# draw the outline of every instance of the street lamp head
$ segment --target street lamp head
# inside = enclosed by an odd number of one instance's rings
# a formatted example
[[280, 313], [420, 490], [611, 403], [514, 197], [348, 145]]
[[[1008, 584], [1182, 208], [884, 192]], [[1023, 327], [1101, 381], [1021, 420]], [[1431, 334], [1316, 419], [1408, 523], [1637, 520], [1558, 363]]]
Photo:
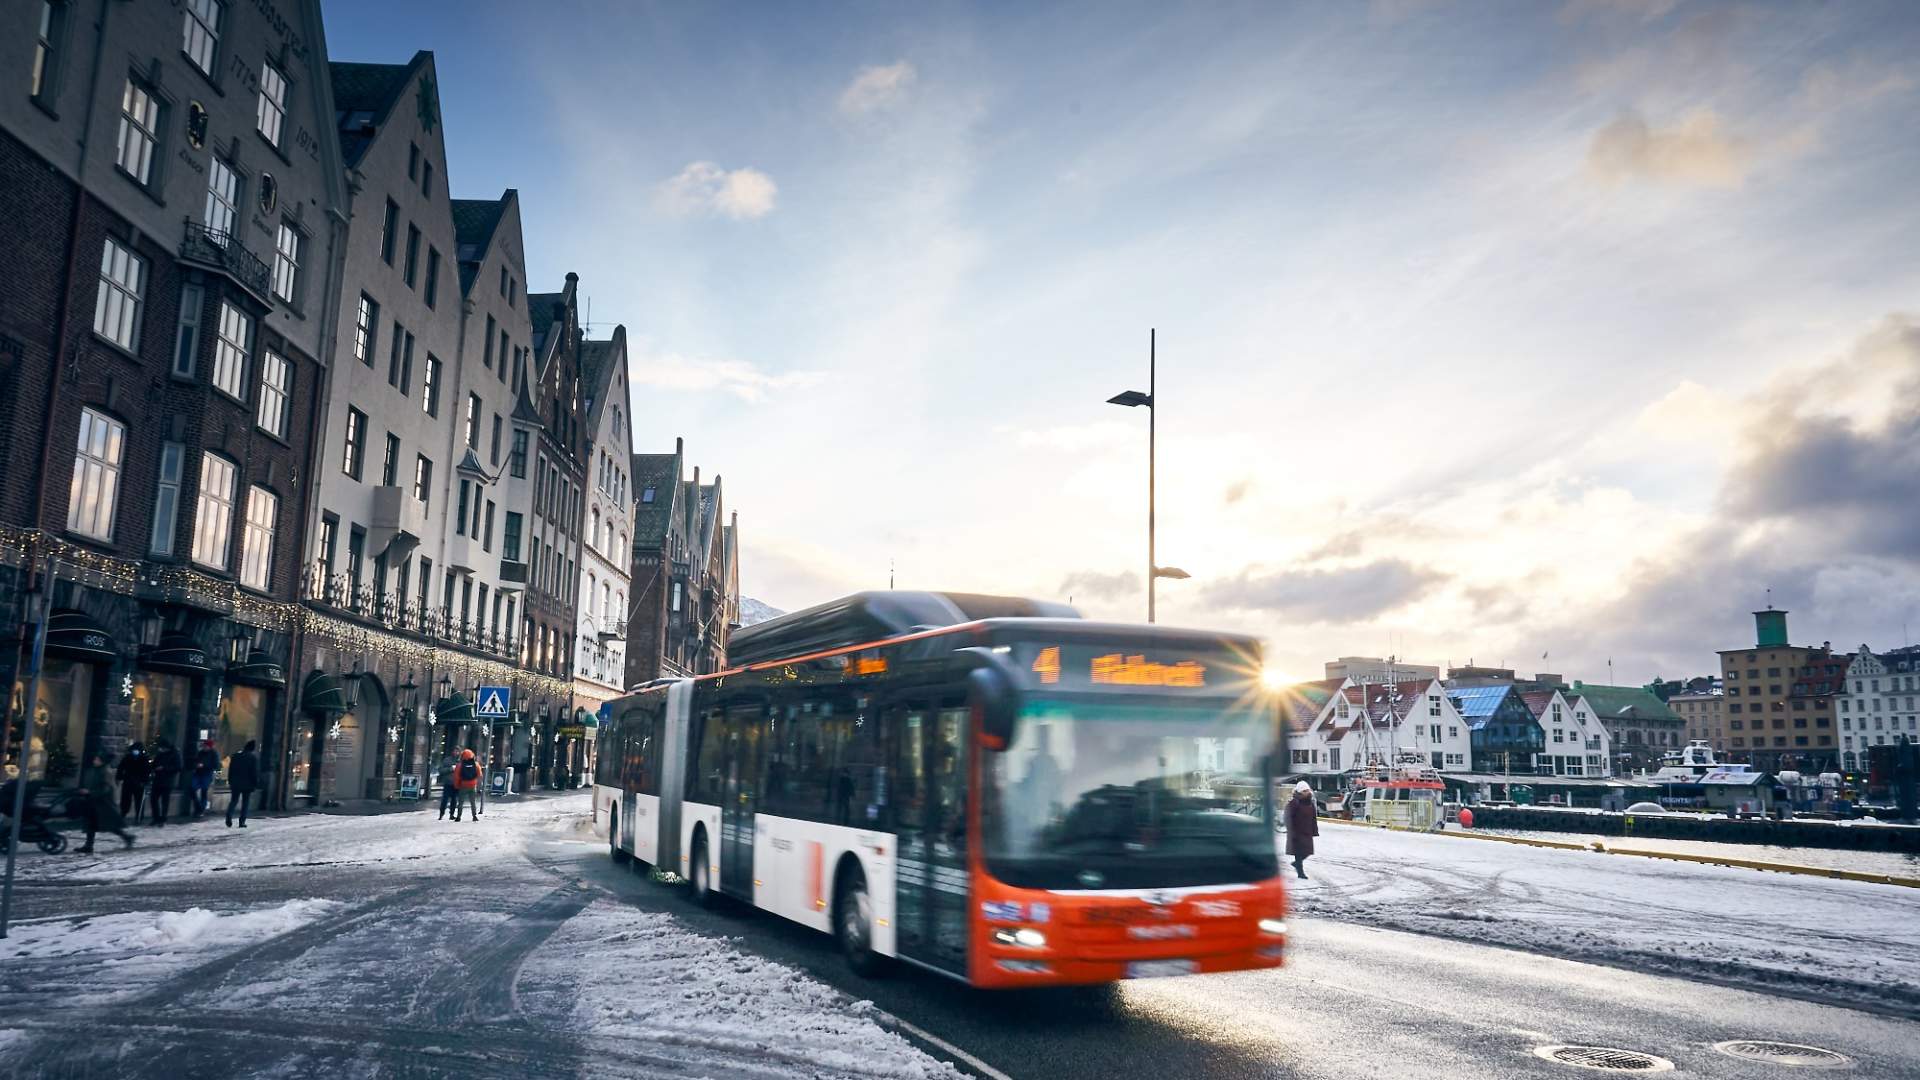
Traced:
[[1153, 575], [1157, 578], [1176, 579], [1182, 580], [1189, 579], [1191, 575], [1182, 569], [1175, 567], [1156, 567]]
[[1150, 407], [1153, 403], [1152, 396], [1139, 391], [1129, 390], [1109, 398], [1107, 403], [1130, 407], [1145, 405]]

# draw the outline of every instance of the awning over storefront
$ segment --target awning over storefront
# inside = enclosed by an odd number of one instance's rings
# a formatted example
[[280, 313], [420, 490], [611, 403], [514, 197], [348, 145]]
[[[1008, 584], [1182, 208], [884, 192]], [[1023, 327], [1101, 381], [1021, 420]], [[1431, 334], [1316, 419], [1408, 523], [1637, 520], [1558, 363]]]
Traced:
[[433, 710], [437, 723], [454, 723], [471, 721], [475, 718], [472, 704], [460, 691], [454, 691], [439, 701]]
[[193, 675], [204, 674], [209, 671], [206, 650], [186, 634], [172, 634], [163, 637], [155, 648], [140, 659], [140, 666], [148, 669]]
[[63, 609], [54, 612], [49, 618], [46, 645], [46, 653], [78, 660], [109, 664], [117, 658], [114, 639], [102, 624], [83, 612], [72, 609]]
[[349, 711], [343, 686], [338, 678], [316, 669], [304, 681], [301, 696], [301, 704], [304, 709], [312, 711], [343, 713]]
[[230, 667], [227, 672], [227, 679], [234, 683], [274, 688], [280, 688], [286, 685], [285, 667], [268, 654], [260, 650], [253, 650], [245, 663]]

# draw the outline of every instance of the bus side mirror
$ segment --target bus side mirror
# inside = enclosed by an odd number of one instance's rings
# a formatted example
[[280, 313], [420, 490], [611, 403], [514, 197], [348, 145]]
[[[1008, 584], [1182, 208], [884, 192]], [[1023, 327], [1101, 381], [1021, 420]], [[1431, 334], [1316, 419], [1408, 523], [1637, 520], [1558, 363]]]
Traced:
[[993, 665], [983, 665], [970, 671], [966, 678], [971, 703], [978, 712], [983, 746], [993, 750], [1005, 750], [1010, 743], [1014, 733], [1016, 709], [1014, 688], [1006, 674]]

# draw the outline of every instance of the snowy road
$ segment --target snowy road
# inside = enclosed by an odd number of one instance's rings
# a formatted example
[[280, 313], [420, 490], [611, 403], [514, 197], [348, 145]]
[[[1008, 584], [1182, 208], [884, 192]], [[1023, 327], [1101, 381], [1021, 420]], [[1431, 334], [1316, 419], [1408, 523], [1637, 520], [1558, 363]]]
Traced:
[[[244, 834], [197, 825], [95, 860], [29, 858], [20, 895], [27, 921], [0, 949], [0, 1076], [586, 1077], [590, 1076], [953, 1077], [955, 1061], [982, 1075], [1055, 1080], [1117, 1076], [1359, 1078], [1579, 1077], [1584, 1072], [1535, 1057], [1542, 1043], [1600, 1044], [1661, 1055], [1689, 1077], [1794, 1076], [1715, 1052], [1720, 1040], [1763, 1037], [1827, 1047], [1853, 1058], [1853, 1076], [1920, 1078], [1920, 1043], [1913, 1020], [1809, 1002], [1819, 988], [1797, 950], [1816, 949], [1852, 983], [1876, 961], [1910, 982], [1920, 898], [1905, 890], [1330, 826], [1299, 899], [1289, 966], [1281, 971], [1130, 983], [1093, 991], [990, 996], [909, 970], [872, 982], [849, 974], [826, 937], [728, 905], [711, 912], [611, 861], [580, 821], [581, 797], [501, 805], [479, 823], [437, 824], [429, 813], [369, 818], [310, 817], [269, 820]], [[1759, 970], [1791, 972], [1786, 998], [1658, 974], [1692, 938], [1716, 940], [1723, 921]], [[1608, 967], [1492, 945], [1587, 953]], [[1837, 927], [1905, 926], [1868, 940]], [[1757, 954], [1771, 934], [1780, 952]]]

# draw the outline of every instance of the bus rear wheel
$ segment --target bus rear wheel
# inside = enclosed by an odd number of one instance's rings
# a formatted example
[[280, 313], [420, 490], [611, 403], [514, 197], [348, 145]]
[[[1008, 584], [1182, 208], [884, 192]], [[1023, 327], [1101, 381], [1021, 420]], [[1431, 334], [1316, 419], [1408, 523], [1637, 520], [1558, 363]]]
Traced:
[[885, 959], [873, 949], [873, 906], [863, 873], [856, 867], [843, 875], [835, 893], [833, 920], [834, 935], [852, 970], [863, 976], [872, 977], [881, 974], [885, 967]]
[[696, 833], [691, 850], [689, 874], [693, 901], [700, 906], [708, 909], [714, 905], [715, 895], [711, 881], [710, 863], [707, 852], [707, 844], [704, 832]]
[[610, 857], [615, 864], [622, 864], [629, 861], [630, 855], [620, 847], [618, 833], [618, 808], [609, 808], [608, 832], [610, 849]]

